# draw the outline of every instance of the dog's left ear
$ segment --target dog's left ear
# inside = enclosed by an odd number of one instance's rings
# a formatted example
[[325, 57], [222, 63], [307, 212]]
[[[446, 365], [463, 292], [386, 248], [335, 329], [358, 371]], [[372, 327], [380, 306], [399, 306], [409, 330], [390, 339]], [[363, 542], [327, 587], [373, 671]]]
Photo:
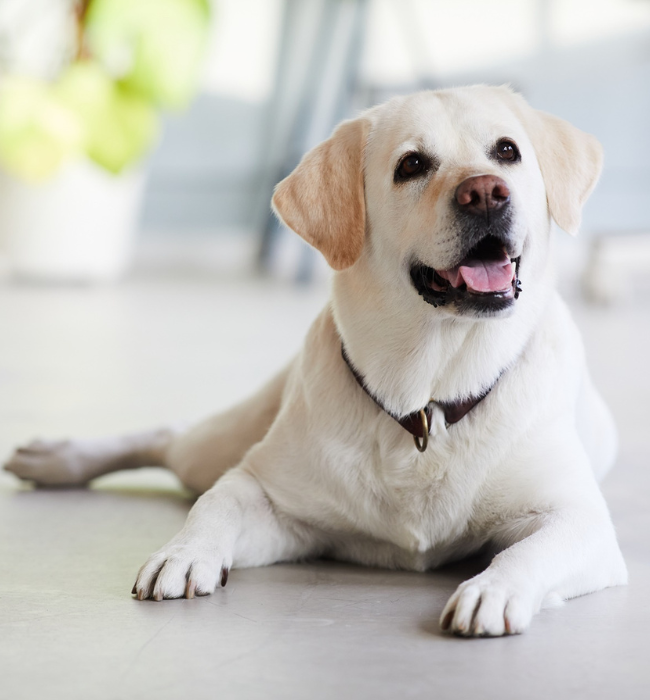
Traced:
[[595, 137], [580, 130], [563, 120], [549, 114], [528, 107], [528, 116], [527, 120], [528, 131], [534, 146], [545, 184], [549, 209], [553, 218], [562, 229], [573, 235], [577, 234], [581, 221], [582, 208], [597, 182], [602, 168], [603, 154], [601, 145]]
[[322, 253], [331, 267], [337, 271], [351, 266], [361, 254], [365, 236], [365, 208], [363, 162], [364, 151], [370, 123], [365, 117], [340, 124], [330, 138], [307, 153], [293, 172], [276, 186], [272, 201], [273, 210], [284, 223]]

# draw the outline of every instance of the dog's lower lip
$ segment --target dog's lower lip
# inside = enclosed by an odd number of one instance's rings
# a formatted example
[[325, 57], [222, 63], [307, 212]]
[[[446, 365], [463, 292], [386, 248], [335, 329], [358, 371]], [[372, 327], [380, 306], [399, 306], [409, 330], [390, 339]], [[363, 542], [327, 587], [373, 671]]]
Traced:
[[[464, 284], [458, 287], [451, 287], [453, 289], [477, 297], [506, 297], [514, 294], [514, 286], [512, 285], [504, 289], [487, 292], [478, 291], [468, 288], [466, 284]], [[443, 291], [447, 291], [450, 287], [450, 284], [442, 285], [437, 281], [441, 279], [434, 269], [434, 279], [430, 284], [430, 288], [434, 291], [438, 292]]]
[[514, 286], [510, 286], [509, 288], [503, 290], [491, 292], [479, 292], [472, 290], [466, 290], [467, 294], [477, 297], [494, 298], [501, 298], [505, 299], [509, 298], [514, 297]]

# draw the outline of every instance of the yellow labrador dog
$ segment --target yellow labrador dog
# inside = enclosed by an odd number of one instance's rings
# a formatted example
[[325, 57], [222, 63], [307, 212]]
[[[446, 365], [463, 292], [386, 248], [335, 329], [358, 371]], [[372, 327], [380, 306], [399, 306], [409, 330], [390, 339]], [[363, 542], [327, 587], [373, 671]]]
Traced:
[[554, 288], [551, 219], [570, 234], [578, 231], [582, 206], [599, 177], [602, 150], [596, 140], [561, 120], [533, 109], [507, 88], [477, 86], [399, 97], [340, 125], [329, 139], [311, 151], [274, 192], [273, 207], [282, 220], [324, 255], [334, 272], [331, 301], [315, 321], [297, 358], [254, 397], [186, 432], [161, 431], [105, 441], [36, 442], [15, 452], [6, 468], [40, 484], [82, 483], [112, 470], [149, 465], [167, 466], [189, 487], [201, 493], [181, 532], [152, 556], [139, 571], [133, 594], [156, 600], [209, 594], [226, 582], [230, 567], [251, 567], [321, 555], [369, 565], [422, 571], [492, 546], [499, 552], [484, 572], [460, 585], [441, 613], [441, 627], [458, 634], [495, 636], [522, 632], [543, 604], [626, 583], [627, 573], [598, 480], [614, 462], [616, 439], [610, 415], [588, 377], [578, 331]]

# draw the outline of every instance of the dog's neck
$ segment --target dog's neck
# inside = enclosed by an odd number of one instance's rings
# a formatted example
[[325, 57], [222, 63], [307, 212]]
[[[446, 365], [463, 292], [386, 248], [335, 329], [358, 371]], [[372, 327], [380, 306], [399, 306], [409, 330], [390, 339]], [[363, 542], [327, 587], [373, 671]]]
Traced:
[[[452, 316], [446, 309], [435, 309], [422, 300], [414, 288], [380, 283], [376, 275], [358, 269], [337, 273], [333, 283], [333, 312], [336, 325], [350, 359], [362, 374], [367, 384], [388, 410], [398, 415], [404, 415], [420, 409], [431, 399], [442, 402], [452, 402], [482, 395], [496, 382], [499, 376], [516, 362], [532, 333], [547, 302], [551, 285], [545, 284], [526, 285], [524, 294], [518, 299], [513, 313], [506, 317], [484, 319]], [[367, 264], [363, 259], [358, 264]]]

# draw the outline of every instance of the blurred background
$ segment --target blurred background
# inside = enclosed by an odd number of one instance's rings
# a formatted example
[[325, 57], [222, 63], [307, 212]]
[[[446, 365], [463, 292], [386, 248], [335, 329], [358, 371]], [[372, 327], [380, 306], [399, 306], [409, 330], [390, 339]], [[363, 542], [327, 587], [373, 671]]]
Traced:
[[650, 265], [650, 0], [137, 0], [0, 0], [0, 327], [4, 336], [0, 345], [0, 451], [36, 434], [100, 433], [201, 416], [246, 395], [292, 355], [327, 296], [328, 269], [319, 255], [275, 222], [268, 207], [273, 186], [294, 167], [304, 152], [329, 135], [335, 123], [387, 98], [416, 90], [481, 82], [513, 85], [536, 107], [555, 113], [598, 137], [605, 148], [605, 171], [586, 208], [582, 232], [575, 240], [559, 231], [560, 284], [585, 332], [597, 333], [586, 345], [605, 369], [600, 380], [626, 416], [622, 422], [636, 425], [639, 412], [627, 417], [629, 393], [643, 388], [611, 372], [612, 364], [636, 365], [624, 352], [642, 352]]

